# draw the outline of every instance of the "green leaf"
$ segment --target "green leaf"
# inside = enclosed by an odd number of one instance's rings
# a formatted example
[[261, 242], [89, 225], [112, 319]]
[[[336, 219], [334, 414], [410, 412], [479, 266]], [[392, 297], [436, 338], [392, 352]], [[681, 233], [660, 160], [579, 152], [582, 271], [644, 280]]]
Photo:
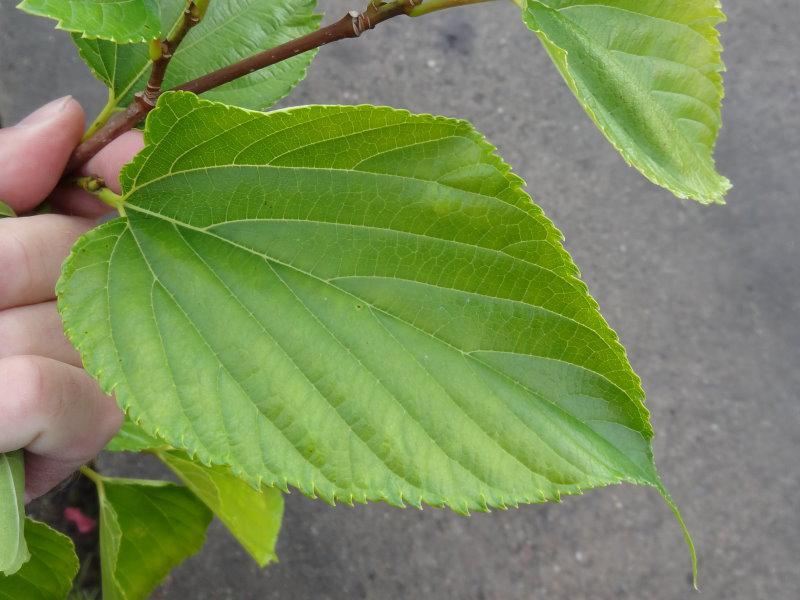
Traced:
[[100, 546], [103, 596], [104, 600], [137, 600], [146, 598], [170, 570], [202, 547], [211, 517], [210, 511], [186, 488], [163, 482], [102, 478], [97, 486], [100, 496]]
[[[320, 16], [313, 14], [316, 0], [239, 0], [235, 2], [212, 2], [202, 22], [191, 30], [171, 61], [164, 85], [168, 89], [249, 56], [310, 32], [319, 26]], [[100, 40], [91, 41], [73, 36], [81, 56], [96, 76], [109, 87], [113, 106], [125, 107], [131, 102], [134, 93], [143, 89], [149, 76], [150, 66], [147, 44], [119, 46], [113, 43]], [[309, 52], [254, 73], [206, 93], [206, 97], [248, 108], [265, 109], [284, 97], [303, 77], [316, 52]], [[162, 26], [166, 32], [178, 19], [185, 2], [181, 0], [162, 0]]]
[[105, 450], [119, 452], [153, 451], [180, 479], [201, 500], [213, 511], [261, 567], [276, 560], [275, 547], [280, 530], [284, 505], [282, 493], [277, 489], [264, 486], [257, 490], [234, 474], [226, 467], [203, 465], [192, 460], [186, 453], [173, 449], [163, 441], [147, 434], [127, 418], [120, 431], [108, 445]]
[[0, 199], [0, 218], [7, 217], [15, 217], [17, 216], [14, 210], [7, 204]]
[[662, 487], [652, 461], [650, 426], [640, 383], [613, 331], [607, 325], [560, 242], [561, 235], [522, 189], [522, 182], [467, 122], [377, 107], [311, 106], [264, 114], [236, 109], [181, 93], [164, 95], [147, 120], [144, 149], [120, 176], [128, 215], [95, 229], [76, 243], [58, 286], [59, 306], [68, 336], [80, 351], [86, 368], [139, 424], [208, 464], [227, 465], [253, 483], [294, 488], [329, 501], [446, 505], [460, 512], [552, 500], [590, 488], [626, 481]]
[[167, 443], [146, 433], [134, 423], [126, 418], [122, 426], [115, 437], [108, 444], [104, 450], [114, 452], [139, 452], [163, 448], [170, 448]]
[[157, 451], [159, 457], [180, 479], [189, 488], [213, 511], [260, 566], [264, 566], [276, 560], [275, 547], [278, 537], [283, 516], [284, 504], [282, 492], [274, 488], [262, 486], [257, 491], [243, 480], [233, 475], [228, 467], [216, 466], [208, 467], [193, 461], [183, 451]]
[[52, 18], [58, 21], [56, 28], [74, 32], [87, 39], [102, 39], [124, 44], [134, 42], [145, 42], [159, 37], [161, 33], [158, 0], [23, 0], [17, 7], [31, 14]]
[[713, 152], [721, 122], [720, 106], [723, 94], [721, 46], [716, 25], [725, 19], [718, 0], [524, 0], [523, 20], [538, 36], [571, 89], [594, 122], [625, 159], [653, 182], [668, 189], [680, 198], [690, 198], [703, 203], [722, 203], [731, 183], [716, 171]]
[[19, 450], [14, 452], [0, 453], [0, 574], [12, 575], [20, 569], [25, 562], [29, 560], [30, 554], [25, 539], [24, 480], [24, 462], [23, 451]]
[[66, 598], [72, 586], [72, 582], [78, 571], [79, 564], [72, 541], [68, 537], [37, 521], [26, 519], [25, 536], [33, 557], [12, 576], [0, 576], [0, 600], [57, 600]]

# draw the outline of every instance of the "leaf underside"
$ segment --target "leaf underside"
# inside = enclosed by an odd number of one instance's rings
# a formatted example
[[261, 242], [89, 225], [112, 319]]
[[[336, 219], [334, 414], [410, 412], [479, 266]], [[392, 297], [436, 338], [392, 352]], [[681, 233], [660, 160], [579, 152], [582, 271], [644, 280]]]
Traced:
[[[254, 54], [308, 33], [319, 27], [320, 16], [314, 14], [315, 0], [234, 0], [227, 2], [211, 2], [204, 20], [191, 30], [172, 58], [164, 83], [165, 90]], [[147, 44], [118, 45], [104, 40], [87, 40], [75, 34], [73, 39], [81, 56], [95, 76], [109, 87], [112, 99], [121, 107], [128, 106], [135, 93], [144, 88], [150, 73], [150, 64]], [[316, 52], [308, 52], [264, 69], [205, 93], [204, 97], [247, 108], [265, 109], [284, 97], [303, 77]], [[163, 0], [161, 4], [161, 27], [168, 32], [179, 17], [185, 4], [184, 0]]]
[[526, 0], [522, 19], [539, 37], [571, 89], [597, 126], [626, 160], [653, 182], [668, 189], [680, 198], [690, 198], [703, 203], [722, 203], [731, 183], [716, 172], [713, 153], [721, 122], [721, 104], [723, 93], [721, 46], [716, 26], [725, 19], [718, 0]]
[[72, 582], [78, 571], [79, 565], [72, 541], [67, 536], [63, 535], [44, 524], [30, 519], [26, 519], [25, 528], [25, 536], [33, 557], [19, 569], [14, 575], [5, 577], [0, 574], [0, 600], [62, 600], [66, 598], [72, 586]]
[[146, 123], [146, 147], [121, 175], [128, 216], [95, 229], [77, 242], [57, 288], [65, 328], [89, 370], [143, 428], [208, 464], [226, 465], [255, 484], [294, 488], [326, 500], [446, 505], [460, 512], [551, 500], [589, 488], [625, 481], [659, 486], [650, 448], [651, 431], [639, 381], [560, 242], [561, 236], [482, 137], [466, 122], [377, 107], [306, 107], [264, 114], [235, 109], [181, 93], [164, 95]]
[[86, 39], [103, 39], [123, 44], [135, 42], [143, 42], [160, 37], [161, 31], [158, 0], [23, 0], [17, 7], [28, 13], [57, 20], [57, 28], [76, 33]]
[[30, 557], [25, 537], [24, 484], [25, 486], [23, 450], [7, 453], [0, 453], [0, 578], [2, 574], [11, 575], [17, 572]]
[[186, 488], [162, 482], [104, 478], [100, 489], [100, 544], [103, 600], [137, 600], [146, 598], [171, 569], [201, 548], [205, 540], [205, 533], [211, 519], [211, 512]]

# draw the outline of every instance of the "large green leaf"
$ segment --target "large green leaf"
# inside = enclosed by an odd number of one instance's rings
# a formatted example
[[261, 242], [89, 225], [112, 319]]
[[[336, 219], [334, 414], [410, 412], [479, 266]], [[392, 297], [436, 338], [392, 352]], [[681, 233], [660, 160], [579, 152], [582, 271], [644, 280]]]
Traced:
[[18, 571], [21, 566], [31, 557], [25, 541], [24, 483], [24, 464], [23, 451], [18, 451], [7, 453], [0, 453], [0, 574], [10, 575]]
[[31, 559], [20, 568], [14, 575], [8, 576], [0, 575], [0, 600], [58, 600], [66, 598], [72, 586], [72, 582], [78, 571], [79, 565], [72, 541], [66, 536], [61, 534], [44, 524], [30, 519], [26, 519], [25, 536], [32, 555]]
[[703, 203], [722, 202], [731, 183], [716, 172], [713, 150], [721, 122], [720, 106], [723, 95], [721, 49], [716, 25], [725, 19], [717, 0], [522, 0], [524, 22], [538, 35], [571, 89], [595, 123], [626, 160], [653, 182], [667, 188], [679, 197], [695, 199]]
[[[167, 89], [309, 32], [318, 28], [320, 17], [314, 14], [315, 0], [232, 0], [224, 2], [212, 2], [202, 22], [190, 32], [172, 59], [164, 84]], [[101, 40], [88, 40], [73, 36], [80, 54], [95, 75], [109, 87], [112, 105], [123, 107], [131, 101], [134, 93], [143, 89], [149, 76], [150, 66], [147, 44], [122, 46]], [[269, 107], [287, 94], [303, 77], [316, 52], [308, 52], [242, 78], [206, 93], [207, 97], [248, 108], [261, 109]], [[163, 30], [168, 31], [177, 20], [184, 5], [183, 0], [162, 0]]]
[[31, 14], [52, 18], [58, 21], [57, 28], [77, 33], [87, 39], [98, 39], [110, 40], [120, 43], [143, 42], [159, 37], [161, 32], [158, 0], [23, 0], [17, 7]]
[[280, 530], [284, 507], [283, 494], [275, 488], [263, 486], [256, 490], [243, 480], [233, 475], [229, 468], [220, 466], [208, 467], [191, 460], [184, 452], [160, 450], [156, 454], [180, 479], [190, 489], [213, 511], [260, 566], [264, 566], [276, 560], [275, 547]]
[[171, 569], [201, 548], [205, 539], [205, 533], [211, 519], [211, 512], [186, 488], [163, 482], [102, 478], [98, 486], [100, 501], [100, 544], [103, 596], [104, 600], [137, 600], [146, 598]]
[[561, 236], [486, 141], [466, 122], [385, 108], [314, 106], [262, 114], [228, 107], [181, 93], [165, 95], [146, 121], [146, 147], [121, 174], [127, 214], [90, 232], [75, 245], [58, 286], [59, 305], [68, 335], [82, 355], [86, 368], [143, 427], [206, 462], [228, 466], [254, 483], [296, 488], [329, 501], [446, 505], [460, 512], [559, 499], [561, 495], [622, 481], [661, 486], [652, 460], [650, 427], [639, 381], [560, 242]]

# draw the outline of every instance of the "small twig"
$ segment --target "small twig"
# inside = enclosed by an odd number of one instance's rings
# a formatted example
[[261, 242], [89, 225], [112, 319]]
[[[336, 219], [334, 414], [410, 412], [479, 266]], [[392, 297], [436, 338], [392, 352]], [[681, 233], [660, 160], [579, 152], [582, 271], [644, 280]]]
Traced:
[[384, 21], [399, 15], [407, 14], [416, 6], [420, 4], [421, 0], [400, 0], [384, 4], [371, 3], [364, 12], [351, 11], [336, 22], [311, 33], [271, 49], [256, 54], [243, 60], [178, 86], [173, 89], [193, 92], [199, 94], [215, 88], [264, 68], [335, 41], [357, 37]]
[[[357, 37], [384, 21], [399, 15], [408, 14], [423, 0], [394, 0], [388, 3], [372, 2], [363, 12], [351, 11], [340, 20], [306, 35], [223, 68], [174, 88], [199, 94], [269, 66], [338, 40]], [[79, 168], [112, 141], [141, 122], [154, 105], [152, 98], [146, 99], [143, 94], [138, 94], [125, 110], [112, 116], [104, 126], [93, 136], [80, 144], [72, 154], [66, 170], [68, 174]]]
[[123, 197], [117, 194], [110, 189], [106, 187], [105, 182], [101, 177], [94, 176], [75, 177], [71, 182], [79, 187], [92, 194], [106, 204], [110, 206], [119, 212], [121, 216], [125, 216], [125, 213]]
[[100, 150], [122, 134], [136, 126], [148, 112], [154, 108], [160, 94], [169, 63], [178, 47], [190, 30], [201, 21], [207, 9], [210, 0], [191, 0], [187, 5], [180, 19], [165, 40], [153, 40], [150, 45], [150, 56], [152, 63], [152, 70], [145, 89], [135, 94], [133, 100], [124, 111], [114, 114], [92, 135], [83, 141], [72, 154], [65, 171], [68, 175], [84, 164]]
[[175, 52], [190, 29], [199, 23], [202, 18], [209, 2], [190, 1], [183, 12], [182, 16], [174, 30], [163, 41], [155, 40], [151, 43], [150, 56], [153, 63], [151, 74], [145, 89], [140, 93], [143, 101], [147, 104], [154, 107], [159, 95], [161, 94], [163, 81], [169, 64]]
[[[275, 64], [338, 40], [357, 37], [381, 23], [398, 15], [419, 16], [443, 9], [492, 0], [393, 0], [386, 2], [373, 0], [363, 12], [351, 11], [337, 22], [273, 48], [259, 53], [196, 79], [174, 87], [171, 91], [182, 90], [200, 94]], [[154, 60], [154, 66], [148, 86], [144, 93], [139, 93], [125, 110], [114, 115], [92, 136], [80, 144], [73, 153], [67, 166], [66, 173], [72, 173], [120, 135], [136, 126], [155, 106], [168, 62], [175, 48], [191, 26], [202, 18], [209, 0], [194, 0], [187, 9], [190, 17], [198, 16], [196, 20], [185, 18], [171, 35], [158, 58]], [[175, 45], [169, 43], [174, 34]]]

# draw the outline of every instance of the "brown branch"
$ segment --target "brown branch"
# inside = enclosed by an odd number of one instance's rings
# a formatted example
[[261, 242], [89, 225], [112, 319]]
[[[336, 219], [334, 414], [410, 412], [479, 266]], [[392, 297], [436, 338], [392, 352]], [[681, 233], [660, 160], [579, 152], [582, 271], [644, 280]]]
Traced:
[[264, 68], [335, 41], [348, 38], [355, 38], [384, 21], [396, 16], [408, 13], [415, 6], [420, 4], [421, 0], [404, 0], [381, 5], [371, 3], [364, 12], [351, 11], [337, 22], [306, 35], [271, 49], [265, 51], [176, 87], [175, 90], [191, 91], [197, 95]]
[[78, 146], [73, 152], [64, 173], [68, 175], [82, 166], [103, 148], [122, 134], [136, 126], [150, 110], [155, 107], [156, 102], [162, 91], [163, 81], [169, 64], [175, 52], [189, 31], [201, 21], [210, 0], [193, 0], [187, 4], [177, 25], [164, 41], [154, 40], [150, 46], [151, 58], [153, 63], [150, 76], [144, 90], [136, 93], [133, 100], [125, 110], [112, 116], [97, 132]]
[[135, 95], [133, 100], [124, 111], [113, 115], [95, 134], [78, 145], [71, 155], [64, 172], [66, 177], [81, 167], [106, 146], [118, 137], [136, 126], [153, 107], [142, 100], [139, 95]]
[[203, 16], [200, 9], [195, 1], [191, 1], [187, 5], [178, 24], [164, 41], [154, 41], [154, 47], [151, 47], [151, 55], [153, 59], [153, 64], [151, 74], [144, 91], [140, 93], [144, 102], [154, 107], [160, 93], [167, 68], [175, 52], [182, 41], [191, 28], [198, 24]]
[[[363, 12], [351, 11], [337, 22], [271, 49], [265, 51], [171, 89], [188, 91], [199, 94], [264, 68], [335, 41], [348, 38], [355, 38], [382, 22], [399, 15], [408, 14], [423, 0], [394, 0], [387, 3], [373, 2]], [[154, 106], [160, 90], [147, 96], [138, 93], [126, 110], [113, 116], [97, 133], [79, 145], [72, 154], [66, 170], [67, 175], [80, 167], [112, 141], [141, 122]]]

